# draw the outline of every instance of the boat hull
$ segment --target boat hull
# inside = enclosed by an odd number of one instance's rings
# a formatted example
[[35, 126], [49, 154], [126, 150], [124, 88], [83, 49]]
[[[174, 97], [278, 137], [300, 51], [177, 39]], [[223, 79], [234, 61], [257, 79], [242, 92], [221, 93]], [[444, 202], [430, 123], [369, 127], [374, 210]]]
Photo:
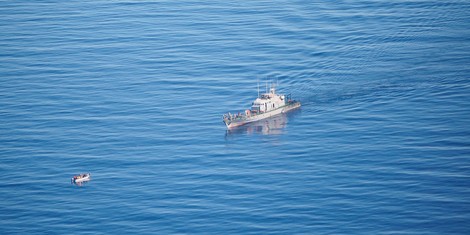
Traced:
[[283, 106], [271, 111], [264, 113], [251, 116], [247, 117], [248, 116], [243, 116], [237, 119], [231, 120], [225, 119], [224, 122], [226, 125], [228, 129], [234, 128], [237, 127], [253, 122], [258, 121], [278, 115], [282, 113], [285, 113], [290, 111], [301, 107], [301, 106], [300, 102], [293, 102], [293, 103]]
[[77, 183], [88, 181], [90, 180], [90, 177], [85, 177], [87, 178], [75, 179], [74, 182]]

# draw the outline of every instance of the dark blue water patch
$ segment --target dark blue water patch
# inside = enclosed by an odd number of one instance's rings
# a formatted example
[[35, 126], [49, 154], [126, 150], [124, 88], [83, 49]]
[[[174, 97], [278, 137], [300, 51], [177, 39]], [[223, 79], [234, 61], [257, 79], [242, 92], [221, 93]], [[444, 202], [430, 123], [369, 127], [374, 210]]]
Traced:
[[[340, 3], [268, 1], [230, 3], [185, 1], [181, 2], [81, 2], [73, 1], [62, 4], [52, 1], [33, 3], [20, 1], [1, 4], [0, 13], [5, 20], [0, 25], [0, 160], [3, 178], [0, 184], [0, 231], [5, 234], [44, 233], [125, 233], [280, 234], [331, 233], [340, 234], [393, 233], [468, 234], [469, 202], [469, 103], [468, 67], [469, 58], [468, 5], [465, 1], [428, 2], [424, 1], [344, 1]], [[228, 131], [220, 118], [227, 112], [235, 113], [247, 109], [256, 97], [258, 82], [263, 92], [266, 80], [278, 84], [278, 90], [303, 102], [300, 110]], [[92, 172], [92, 181], [82, 185], [71, 184], [70, 177], [83, 172]]]

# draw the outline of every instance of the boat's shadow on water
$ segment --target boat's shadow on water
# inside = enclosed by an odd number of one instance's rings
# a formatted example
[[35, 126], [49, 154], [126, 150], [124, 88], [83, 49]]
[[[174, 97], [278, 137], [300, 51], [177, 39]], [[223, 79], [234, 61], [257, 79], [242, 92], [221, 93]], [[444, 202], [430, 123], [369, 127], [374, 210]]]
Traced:
[[89, 181], [85, 181], [81, 182], [71, 182], [72, 185], [76, 187], [84, 187], [87, 183], [88, 185]]
[[232, 137], [237, 135], [250, 134], [273, 135], [281, 135], [285, 129], [289, 120], [300, 114], [301, 110], [297, 109], [298, 110], [291, 111], [287, 113], [282, 113], [278, 115], [269, 118], [254, 122], [241, 126], [226, 130], [225, 137], [227, 138]]

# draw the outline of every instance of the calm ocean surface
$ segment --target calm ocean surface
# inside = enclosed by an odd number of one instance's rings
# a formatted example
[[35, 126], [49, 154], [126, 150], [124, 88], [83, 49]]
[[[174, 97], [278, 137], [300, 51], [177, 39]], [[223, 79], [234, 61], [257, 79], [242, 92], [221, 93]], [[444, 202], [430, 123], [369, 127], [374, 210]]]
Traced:
[[[0, 234], [470, 234], [470, 1], [395, 0], [289, 1], [281, 0], [259, 1], [0, 1]], [[304, 104], [300, 110], [227, 132], [222, 120], [223, 113], [246, 110], [256, 97], [258, 80], [264, 88], [265, 80], [278, 81], [280, 93], [290, 93]], [[71, 185], [70, 176], [90, 171], [94, 179], [81, 186]]]

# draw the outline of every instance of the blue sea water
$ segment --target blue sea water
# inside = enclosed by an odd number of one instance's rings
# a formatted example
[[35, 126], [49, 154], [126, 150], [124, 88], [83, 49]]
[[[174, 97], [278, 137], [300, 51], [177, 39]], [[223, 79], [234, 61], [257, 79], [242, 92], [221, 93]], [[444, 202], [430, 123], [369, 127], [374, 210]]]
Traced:
[[[426, 0], [258, 1], [137, 1], [125, 0], [102, 1], [14, 1], [0, 1], [0, 234], [470, 234], [470, 2], [462, 0], [430, 1]], [[276, 81], [281, 93], [290, 93], [304, 104], [300, 110], [229, 131], [222, 122], [222, 114], [247, 109], [257, 94], [257, 83]], [[93, 180], [80, 186], [70, 184], [70, 177], [81, 172], [91, 172]]]

